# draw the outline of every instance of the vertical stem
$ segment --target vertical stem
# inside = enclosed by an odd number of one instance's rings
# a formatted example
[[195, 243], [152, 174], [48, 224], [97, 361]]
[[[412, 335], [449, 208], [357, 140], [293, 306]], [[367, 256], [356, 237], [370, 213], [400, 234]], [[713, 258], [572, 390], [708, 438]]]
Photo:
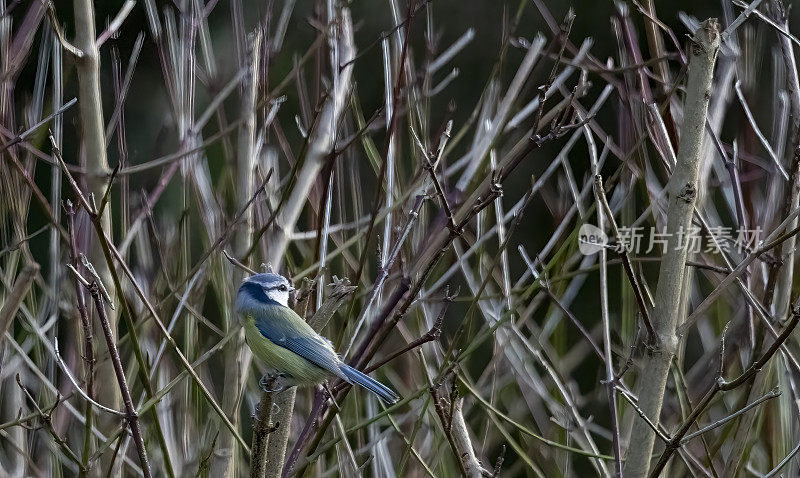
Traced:
[[353, 61], [355, 57], [355, 50], [352, 25], [349, 10], [343, 7], [331, 24], [334, 31], [329, 41], [331, 48], [336, 44], [338, 49], [338, 63], [330, 65], [337, 78], [327, 100], [322, 108], [316, 127], [309, 133], [308, 150], [289, 197], [277, 215], [273, 229], [268, 239], [269, 251], [268, 262], [278, 271], [283, 262], [283, 256], [289, 244], [289, 237], [307, 201], [309, 192], [314, 184], [329, 155], [334, 149], [338, 125], [343, 115], [352, 83]]
[[[262, 30], [258, 27], [252, 35], [250, 54], [249, 74], [245, 78], [243, 87], [242, 104], [243, 126], [239, 132], [237, 166], [237, 210], [245, 207], [251, 199], [254, 193], [253, 169], [256, 163], [255, 155], [256, 127], [256, 106], [258, 94], [260, 63], [260, 48], [262, 41]], [[237, 230], [234, 242], [236, 254], [242, 257], [249, 249], [252, 238], [253, 218], [253, 208], [246, 208], [243, 219], [245, 225]]]
[[90, 293], [93, 299], [104, 334], [107, 344], [111, 361], [113, 365], [117, 381], [122, 397], [126, 412], [126, 417], [139, 457], [141, 467], [145, 478], [149, 478], [152, 476], [141, 431], [139, 426], [138, 415], [134, 406], [112, 330], [104, 307], [97, 282], [93, 282], [90, 286]]
[[279, 411], [274, 418], [276, 430], [269, 435], [267, 450], [266, 477], [271, 478], [282, 476], [282, 471], [284, 467], [285, 456], [287, 447], [296, 394], [296, 386], [275, 394], [273, 399]]
[[[86, 162], [86, 177], [89, 193], [93, 193], [98, 201], [103, 195], [109, 171], [106, 153], [103, 115], [99, 75], [99, 54], [95, 39], [95, 18], [92, 0], [74, 0], [74, 10], [76, 34], [75, 43], [82, 53], [76, 60], [76, 66], [79, 83], [79, 100], [82, 140]], [[106, 209], [102, 221], [103, 230], [111, 231], [110, 212]], [[94, 261], [100, 266], [103, 261]], [[112, 326], [114, 317], [110, 317]]]
[[[656, 58], [660, 58], [665, 56], [664, 40], [657, 24], [652, 19], [645, 16], [645, 20], [646, 34], [651, 55]], [[666, 59], [662, 59], [655, 64], [655, 70], [657, 78], [660, 82], [659, 91], [665, 93], [670, 89], [669, 80], [669, 71]], [[652, 18], [657, 18], [655, 10], [655, 0], [646, 0], [645, 7]]]
[[253, 424], [251, 447], [251, 455], [250, 478], [263, 478], [266, 476], [267, 454], [267, 447], [271, 423], [270, 422], [274, 394], [270, 392], [264, 392], [258, 406]]
[[[702, 140], [704, 135], [714, 67], [719, 46], [719, 26], [714, 19], [704, 21], [695, 34], [691, 44], [688, 70], [687, 93], [676, 166], [666, 188], [668, 198], [667, 221], [667, 239], [660, 267], [652, 321], [656, 336], [656, 344], [646, 352], [639, 375], [638, 384], [639, 407], [652, 422], [658, 424], [670, 365], [678, 347], [677, 326], [683, 322], [686, 311], [681, 302], [685, 277], [688, 240], [680, 244], [679, 234], [684, 234], [689, 230], [697, 196], [699, 167], [702, 155]], [[643, 420], [635, 419], [629, 441], [629, 447], [623, 473], [627, 477], [641, 477], [647, 475], [655, 437], [653, 429]]]
[[[76, 55], [79, 84], [79, 102], [86, 170], [85, 178], [89, 191], [100, 205], [106, 191], [106, 180], [109, 175], [106, 156], [104, 124], [99, 84], [99, 54], [95, 38], [93, 5], [91, 0], [75, 0], [74, 4], [76, 31], [76, 40], [80, 53]], [[51, 136], [53, 150], [81, 202], [92, 217], [92, 222], [99, 245], [92, 252], [93, 262], [103, 284], [114, 284], [114, 288], [109, 291], [113, 302], [117, 292], [122, 290], [119, 278], [111, 269], [114, 265], [111, 253], [113, 231], [110, 218], [111, 207], [102, 208], [102, 214], [98, 217], [91, 202], [91, 196], [84, 195], [68, 171], [55, 141]], [[149, 399], [156, 395], [149, 379], [148, 368], [138, 342], [137, 333], [128, 304], [123, 300], [123, 317], [126, 323], [137, 363], [140, 367], [139, 374]], [[96, 392], [104, 397], [110, 408], [119, 409], [120, 391], [112, 385], [116, 370], [109, 370], [109, 364], [103, 363], [96, 367], [98, 388]], [[170, 477], [174, 476], [165, 436], [159, 420], [157, 408], [153, 407], [151, 411], [157, 436], [164, 460], [164, 469]], [[109, 313], [106, 317], [112, 336], [116, 333], [119, 316]], [[116, 428], [117, 424], [105, 418], [102, 428]]]
[[[83, 288], [75, 277], [74, 284], [77, 308], [80, 316], [84, 342], [83, 355], [85, 366], [85, 373], [86, 393], [89, 398], [95, 399], [94, 374], [94, 367], [95, 361], [94, 354], [92, 324], [88, 312]], [[93, 443], [92, 429], [94, 421], [91, 402], [87, 400], [85, 411], [85, 426], [84, 445], [82, 457], [83, 463], [87, 466]], [[75, 211], [72, 203], [68, 200], [65, 207], [66, 213], [68, 217], [70, 237], [71, 259], [72, 265], [79, 271], [78, 252], [75, 227]]]
[[452, 421], [450, 425], [450, 431], [452, 435], [452, 440], [455, 448], [459, 454], [458, 458], [461, 462], [466, 474], [470, 478], [480, 478], [483, 474], [483, 469], [474, 451], [467, 426], [463, 414], [463, 397], [454, 398], [452, 413]]
[[[238, 136], [237, 177], [237, 210], [244, 208], [243, 224], [236, 231], [233, 241], [236, 255], [243, 257], [250, 248], [252, 238], [253, 220], [253, 209], [246, 207], [254, 193], [253, 173], [255, 163], [256, 107], [258, 93], [260, 49], [262, 36], [261, 28], [257, 27], [250, 40], [247, 59], [249, 71], [244, 81], [241, 104], [243, 123]], [[237, 420], [241, 397], [242, 379], [250, 364], [249, 355], [243, 354], [243, 330], [239, 329], [239, 335], [227, 344], [223, 352], [224, 357], [225, 382], [222, 403], [223, 410], [237, 424]], [[236, 452], [234, 436], [226, 430], [221, 429], [218, 453], [212, 465], [212, 474], [218, 476], [236, 476]], [[227, 314], [227, 332], [238, 326], [235, 322], [236, 318], [234, 314]], [[235, 269], [233, 277], [236, 287], [242, 281], [243, 275], [239, 269]], [[268, 420], [265, 426], [269, 426]]]
[[[601, 316], [603, 331], [607, 397], [611, 422], [612, 438], [612, 444], [614, 455], [614, 468], [616, 477], [621, 478], [622, 474], [621, 465], [621, 455], [619, 435], [619, 425], [617, 409], [616, 384], [616, 377], [613, 366], [608, 297], [608, 286], [607, 253], [605, 248], [601, 248], [599, 252], [600, 278], [600, 294]], [[584, 129], [586, 135], [592, 161], [592, 169], [595, 175], [594, 192], [597, 209], [598, 228], [605, 231], [605, 215], [610, 209], [606, 210], [603, 206], [605, 200], [602, 180], [597, 162], [597, 152], [591, 131], [587, 125]], [[613, 223], [613, 217], [608, 217], [609, 222]]]
[[[337, 7], [337, 14], [331, 23], [332, 32], [329, 39], [331, 50], [335, 50], [339, 53], [333, 57], [339, 60], [331, 65], [336, 80], [332, 90], [320, 113], [318, 124], [310, 134], [308, 150], [304, 162], [297, 175], [297, 179], [286, 203], [277, 214], [276, 224], [268, 239], [269, 249], [269, 261], [276, 270], [281, 268], [284, 254], [289, 244], [289, 234], [293, 229], [308, 198], [308, 194], [315, 182], [327, 158], [334, 148], [336, 139], [337, 127], [345, 110], [346, 101], [350, 92], [355, 48], [353, 38], [353, 31], [349, 9]], [[268, 448], [267, 477], [279, 476], [283, 468], [296, 392], [294, 387], [278, 393], [274, 399], [280, 410], [275, 418], [277, 429], [270, 434]]]
[[[785, 195], [785, 199], [781, 217], [786, 217], [796, 208], [800, 205], [800, 82], [791, 41], [781, 35], [779, 39], [787, 73], [787, 88], [790, 98], [791, 126], [790, 135], [792, 148], [787, 151], [790, 163], [789, 171], [790, 179]], [[778, 275], [774, 300], [774, 317], [786, 317], [790, 312], [790, 304], [793, 279], [795, 275], [793, 258], [796, 244], [796, 237], [792, 236], [784, 242], [780, 249], [779, 257], [783, 259]], [[786, 230], [791, 230], [795, 228], [800, 220], [795, 218], [786, 226]], [[788, 11], [780, 21], [783, 26], [788, 29]]]
[[[85, 177], [88, 193], [93, 193], [98, 202], [103, 196], [106, 178], [109, 172], [105, 144], [104, 122], [99, 75], [99, 53], [96, 43], [95, 18], [93, 0], [74, 0], [75, 45], [82, 53], [75, 59], [78, 78], [78, 98], [80, 110], [79, 118], [86, 172]], [[113, 372], [105, 362], [96, 367], [98, 388], [97, 392], [103, 396], [105, 404], [114, 409], [119, 409], [119, 393], [113, 386]], [[90, 254], [91, 262], [96, 266], [104, 285], [112, 284], [108, 269], [99, 246], [95, 247]], [[101, 219], [101, 228], [113, 237], [113, 230], [111, 224], [110, 208], [106, 208]], [[107, 316], [112, 333], [117, 331], [118, 317], [112, 312]], [[109, 290], [113, 298], [115, 291]]]

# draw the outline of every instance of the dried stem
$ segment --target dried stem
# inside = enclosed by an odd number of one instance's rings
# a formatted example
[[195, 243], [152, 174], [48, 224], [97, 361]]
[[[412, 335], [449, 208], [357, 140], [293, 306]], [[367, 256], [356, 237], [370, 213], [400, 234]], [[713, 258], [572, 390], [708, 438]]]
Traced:
[[[74, 288], [76, 296], [76, 305], [81, 321], [83, 336], [83, 348], [82, 355], [84, 359], [85, 369], [84, 375], [86, 393], [90, 400], [86, 400], [85, 417], [86, 426], [84, 438], [83, 461], [87, 461], [92, 452], [93, 441], [91, 432], [93, 421], [93, 417], [91, 400], [95, 399], [94, 372], [95, 363], [93, 337], [93, 329], [84, 293], [84, 289], [78, 281], [78, 276], [74, 275]], [[71, 254], [71, 264], [77, 272], [79, 265], [78, 259], [79, 255], [75, 227], [75, 209], [71, 201], [67, 200], [65, 204], [65, 211], [68, 217]]]
[[[614, 369], [614, 363], [612, 354], [611, 329], [609, 314], [608, 289], [607, 253], [604, 247], [599, 251], [600, 275], [600, 309], [603, 328], [604, 358], [606, 373], [606, 392], [610, 414], [612, 438], [612, 447], [614, 451], [614, 471], [617, 478], [622, 478], [622, 469], [618, 414], [615, 382], [617, 378]], [[597, 212], [598, 226], [601, 230], [605, 229], [606, 219], [612, 224], [612, 230], [618, 238], [618, 233], [613, 216], [605, 198], [598, 163], [597, 151], [591, 131], [588, 126], [583, 126], [589, 147], [591, 168], [595, 175], [594, 192]], [[639, 286], [632, 277], [632, 272], [629, 279], [637, 292]], [[623, 258], [623, 263], [628, 262]], [[652, 333], [651, 327], [648, 331]], [[648, 325], [649, 320], [645, 319]]]
[[435, 409], [440, 421], [443, 430], [458, 461], [462, 475], [471, 478], [477, 478], [482, 477], [485, 471], [475, 455], [470, 434], [463, 417], [463, 397], [452, 396], [450, 402], [441, 394], [440, 385], [434, 384], [429, 387], [429, 391], [433, 400]]
[[[638, 385], [639, 406], [651, 421], [658, 422], [663, 400], [669, 368], [679, 346], [675, 328], [682, 323], [685, 310], [681, 303], [687, 259], [687, 245], [676, 247], [678, 231], [687, 231], [690, 226], [699, 187], [698, 176], [713, 71], [719, 45], [719, 27], [715, 20], [707, 20], [696, 33], [692, 41], [683, 124], [681, 128], [681, 139], [677, 156], [677, 163], [667, 186], [669, 204], [667, 212], [667, 232], [670, 236], [664, 249], [660, 270], [652, 319], [657, 341], [654, 347], [646, 352], [640, 371]], [[632, 428], [624, 470], [626, 477], [643, 477], [648, 473], [655, 435], [650, 426], [642, 420], [635, 420]]]
[[[253, 427], [251, 447], [250, 478], [263, 478], [266, 476], [267, 456], [267, 447], [269, 434], [277, 429], [277, 424], [272, 425], [270, 420], [272, 415], [274, 393], [268, 392], [263, 392], [261, 400], [257, 406], [253, 422]], [[269, 380], [264, 383], [264, 388], [269, 390], [274, 388], [274, 380]]]
[[58, 445], [63, 453], [73, 462], [77, 465], [80, 471], [85, 472], [82, 462], [71, 448], [65, 439], [60, 436], [53, 425], [52, 414], [58, 404], [59, 400], [52, 407], [45, 411], [40, 407], [36, 400], [27, 389], [22, 385], [19, 374], [15, 374], [15, 378], [19, 387], [25, 394], [28, 399], [33, 405], [36, 411], [36, 415], [43, 423], [45, 427]]
[[766, 351], [735, 379], [727, 381], [720, 377], [687, 417], [680, 425], [663, 452], [650, 474], [651, 478], [658, 477], [674, 451], [678, 448], [690, 428], [701, 414], [707, 409], [713, 399], [719, 392], [732, 390], [743, 385], [761, 370], [769, 361], [791, 335], [800, 320], [800, 300], [792, 311], [791, 319]]
[[99, 286], [96, 281], [92, 281], [89, 287], [89, 291], [95, 305], [99, 321], [102, 327], [109, 353], [125, 408], [125, 418], [129, 426], [139, 458], [140, 463], [144, 476], [148, 478], [152, 476], [143, 438], [139, 425], [139, 418], [133, 402], [117, 346], [105, 309]]
[[[39, 264], [33, 263], [25, 266], [18, 276], [9, 294], [5, 297], [5, 301], [0, 310], [0, 371], [4, 367], [2, 362], [5, 348], [5, 337], [10, 328], [15, 317], [21, 305], [28, 293], [39, 271]], [[2, 384], [0, 381], [0, 391]]]
[[[80, 51], [80, 55], [75, 57], [78, 80], [78, 98], [80, 114], [81, 143], [86, 172], [85, 179], [87, 197], [93, 195], [97, 198], [103, 198], [109, 171], [105, 140], [105, 129], [100, 80], [100, 58], [96, 40], [94, 1], [90, 0], [73, 0], [75, 24], [75, 47]], [[114, 372], [107, 362], [101, 362], [96, 366], [98, 393], [104, 397], [110, 408], [118, 409], [120, 404], [120, 393], [114, 385]], [[100, 247], [95, 247], [88, 251], [92, 263], [96, 264], [103, 283], [110, 284], [112, 279]], [[110, 211], [105, 211], [100, 220], [100, 229], [113, 232]], [[119, 317], [112, 311], [108, 314], [109, 326], [115, 335], [117, 332]], [[122, 292], [116, 290], [113, 295]], [[104, 427], [111, 425], [103, 423]]]
[[624, 272], [631, 286], [644, 324], [648, 334], [647, 339], [648, 344], [655, 343], [656, 337], [650, 318], [650, 313], [646, 304], [645, 299], [638, 280], [634, 274], [626, 245], [621, 243], [621, 236], [612, 212], [607, 200], [603, 185], [602, 176], [598, 174], [595, 177], [595, 191], [599, 199], [600, 207], [608, 220], [612, 231], [617, 241], [619, 253]]
[[[254, 195], [254, 172], [258, 154], [256, 142], [257, 114], [256, 106], [259, 88], [262, 30], [258, 27], [247, 42], [246, 63], [247, 73], [243, 82], [241, 105], [243, 123], [239, 132], [236, 171], [236, 206], [244, 211], [242, 222], [234, 231], [233, 246], [236, 255], [243, 256], [251, 245], [254, 220], [254, 210], [246, 206]], [[242, 351], [244, 344], [243, 333], [240, 329], [239, 336], [223, 349], [225, 378], [226, 376], [222, 407], [226, 414], [231, 417], [234, 424], [238, 423], [240, 396], [244, 374], [249, 368], [250, 362], [242, 357]], [[234, 436], [228, 431], [224, 429], [220, 431], [218, 450], [212, 462], [211, 474], [229, 476], [235, 473], [237, 462]], [[234, 314], [227, 314], [224, 330], [228, 332], [239, 327], [238, 320]], [[244, 276], [238, 269], [233, 275], [234, 284], [240, 284]], [[253, 443], [262, 444], [256, 441], [256, 431], [255, 427]]]

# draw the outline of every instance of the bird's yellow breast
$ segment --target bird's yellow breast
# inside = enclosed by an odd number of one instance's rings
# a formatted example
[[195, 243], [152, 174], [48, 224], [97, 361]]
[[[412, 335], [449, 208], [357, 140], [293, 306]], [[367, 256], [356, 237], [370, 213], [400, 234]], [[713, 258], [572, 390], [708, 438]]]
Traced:
[[304, 358], [285, 348], [274, 343], [262, 335], [256, 326], [252, 316], [247, 315], [242, 318], [247, 343], [255, 356], [262, 360], [265, 364], [279, 372], [288, 374], [292, 376], [296, 385], [306, 385], [322, 383], [329, 375], [327, 371], [315, 365]]

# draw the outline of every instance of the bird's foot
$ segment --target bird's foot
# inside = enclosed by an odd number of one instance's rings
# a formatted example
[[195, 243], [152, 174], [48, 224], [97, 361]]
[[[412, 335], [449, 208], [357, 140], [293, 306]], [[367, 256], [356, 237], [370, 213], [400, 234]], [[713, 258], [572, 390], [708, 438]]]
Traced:
[[260, 388], [265, 392], [279, 392], [284, 388], [280, 382], [280, 373], [271, 372], [265, 374], [260, 378], [259, 383]]
[[288, 374], [276, 372], [271, 372], [262, 376], [259, 381], [259, 385], [262, 391], [272, 393], [279, 392], [291, 386], [290, 384], [292, 377]]

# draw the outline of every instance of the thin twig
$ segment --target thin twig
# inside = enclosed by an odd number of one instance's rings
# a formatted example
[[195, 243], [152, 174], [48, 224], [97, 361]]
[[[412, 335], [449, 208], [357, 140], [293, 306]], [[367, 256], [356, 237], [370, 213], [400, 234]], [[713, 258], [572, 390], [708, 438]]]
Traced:
[[377, 369], [398, 357], [426, 343], [438, 340], [441, 334], [443, 321], [449, 304], [453, 301], [451, 296], [445, 296], [444, 303], [433, 325], [425, 334], [398, 350], [388, 355], [378, 362], [365, 368], [364, 372], [368, 373]]
[[138, 414], [134, 406], [123, 368], [116, 342], [111, 329], [97, 282], [90, 283], [89, 292], [93, 299], [99, 320], [102, 327], [113, 366], [125, 408], [125, 418], [130, 428], [137, 451], [144, 476], [148, 478], [152, 476], [143, 438], [140, 430]]
[[81, 388], [78, 382], [65, 363], [60, 355], [57, 337], [53, 343], [56, 361], [56, 362], [73, 385], [78, 393], [86, 400], [99, 409], [111, 414], [126, 418], [126, 414], [122, 412], [106, 407], [93, 399], [85, 392]]
[[93, 422], [92, 401], [95, 396], [94, 371], [95, 361], [93, 338], [93, 328], [85, 300], [84, 287], [88, 288], [88, 284], [81, 284], [81, 279], [85, 280], [78, 271], [79, 264], [78, 260], [79, 256], [75, 226], [75, 209], [71, 201], [67, 200], [65, 204], [65, 211], [68, 217], [70, 244], [71, 262], [68, 266], [73, 272], [74, 282], [73, 286], [76, 296], [76, 305], [81, 322], [81, 329], [83, 333], [84, 378], [86, 389], [87, 401], [85, 411], [85, 422], [83, 458], [84, 462], [88, 462], [88, 458], [91, 454], [93, 440], [91, 431]]
[[15, 374], [15, 378], [19, 387], [25, 394], [28, 399], [33, 405], [40, 420], [44, 423], [45, 427], [58, 445], [63, 453], [72, 461], [76, 464], [79, 470], [85, 471], [84, 465], [75, 453], [69, 446], [66, 440], [59, 435], [52, 422], [52, 414], [61, 398], [57, 400], [55, 405], [46, 412], [39, 406], [36, 400], [27, 389], [22, 385], [19, 374]]
[[781, 394], [780, 390], [776, 387], [762, 397], [739, 410], [693, 433], [687, 435], [681, 440], [681, 444], [684, 444], [696, 437], [701, 435], [726, 423], [754, 408], [766, 401], [777, 397]]
[[640, 313], [648, 334], [648, 339], [647, 343], [653, 343], [657, 338], [649, 315], [649, 311], [644, 299], [640, 284], [633, 271], [628, 253], [627, 247], [622, 243], [620, 234], [610, 206], [608, 203], [603, 185], [602, 175], [595, 175], [596, 190], [599, 197], [599, 201], [606, 218], [609, 220], [609, 224], [619, 246], [618, 251], [626, 276], [633, 290]]

